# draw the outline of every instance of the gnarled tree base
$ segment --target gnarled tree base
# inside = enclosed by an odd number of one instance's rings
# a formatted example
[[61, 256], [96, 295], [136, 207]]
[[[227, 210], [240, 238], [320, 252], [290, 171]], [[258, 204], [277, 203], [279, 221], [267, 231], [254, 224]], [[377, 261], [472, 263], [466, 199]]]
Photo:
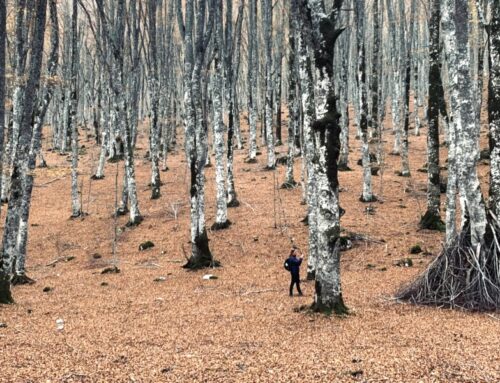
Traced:
[[441, 307], [460, 308], [476, 311], [485, 311], [498, 310], [500, 306], [500, 247], [498, 243], [500, 236], [500, 227], [490, 219], [486, 236], [485, 243], [479, 251], [472, 246], [468, 233], [468, 228], [464, 228], [461, 234], [450, 244], [445, 247], [440, 254], [414, 282], [398, 291], [396, 295], [398, 299], [406, 300], [414, 304], [433, 305]]
[[209, 242], [208, 237], [206, 231], [205, 231], [195, 239], [195, 244], [193, 244], [192, 254], [183, 268], [187, 269], [194, 270], [210, 267], [219, 267], [221, 263], [213, 259], [209, 246]]
[[421, 218], [420, 222], [419, 223], [419, 227], [422, 229], [432, 230], [444, 232], [446, 230], [446, 226], [444, 222], [441, 220], [440, 216], [428, 210]]
[[11, 283], [13, 286], [20, 285], [31, 285], [36, 283], [36, 281], [24, 274], [17, 274], [12, 278]]
[[91, 176], [91, 179], [94, 180], [101, 180], [105, 178], [105, 176], [103, 175], [97, 175], [95, 174]]

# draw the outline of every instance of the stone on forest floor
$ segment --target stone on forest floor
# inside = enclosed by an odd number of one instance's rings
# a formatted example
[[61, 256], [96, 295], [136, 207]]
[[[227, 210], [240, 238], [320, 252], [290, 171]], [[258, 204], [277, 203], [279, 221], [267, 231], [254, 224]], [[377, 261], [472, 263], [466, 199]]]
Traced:
[[395, 264], [395, 266], [402, 267], [412, 267], [413, 265], [413, 260], [410, 258], [405, 258], [398, 260]]
[[422, 249], [420, 245], [418, 244], [415, 245], [410, 248], [410, 254], [418, 254], [422, 252]]
[[156, 278], [152, 281], [157, 282], [161, 282], [166, 281], [166, 277], [162, 276]]
[[101, 274], [116, 274], [120, 273], [120, 269], [116, 266], [111, 266], [106, 268], [101, 271]]
[[218, 279], [218, 277], [212, 274], [207, 274], [203, 276], [203, 280], [213, 280]]
[[46, 293], [51, 291], [54, 289], [51, 287], [47, 286], [45, 287], [44, 287], [42, 291]]
[[139, 251], [143, 251], [153, 247], [155, 246], [153, 242], [151, 241], [145, 241], [139, 245]]
[[5, 323], [0, 322], [0, 328], [7, 328], [7, 324]]

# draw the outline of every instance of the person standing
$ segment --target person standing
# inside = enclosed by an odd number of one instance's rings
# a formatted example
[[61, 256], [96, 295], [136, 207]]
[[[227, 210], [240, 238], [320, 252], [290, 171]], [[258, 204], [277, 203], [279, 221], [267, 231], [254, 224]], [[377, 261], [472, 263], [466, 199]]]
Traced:
[[285, 262], [285, 265], [288, 265], [287, 269], [290, 271], [291, 281], [289, 291], [289, 295], [293, 297], [293, 289], [294, 285], [296, 285], [299, 296], [303, 296], [300, 286], [300, 266], [303, 259], [302, 254], [297, 258], [297, 248], [292, 248], [289, 256]]

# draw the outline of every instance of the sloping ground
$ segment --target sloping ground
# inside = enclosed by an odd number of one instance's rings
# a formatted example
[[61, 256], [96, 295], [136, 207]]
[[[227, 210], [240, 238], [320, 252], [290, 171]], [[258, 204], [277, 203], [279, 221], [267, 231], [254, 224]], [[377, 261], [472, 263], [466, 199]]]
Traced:
[[[90, 170], [98, 157], [97, 148], [84, 155], [81, 162], [84, 208], [90, 215], [82, 220], [70, 220], [69, 163], [63, 155], [47, 154], [49, 169], [38, 169], [31, 221], [28, 265], [29, 275], [38, 281], [34, 286], [14, 287], [15, 305], [0, 308], [0, 321], [8, 325], [0, 330], [0, 382], [350, 382], [500, 382], [500, 315], [471, 313], [402, 304], [391, 298], [395, 290], [424, 269], [432, 255], [409, 255], [409, 248], [418, 243], [428, 253], [436, 254], [441, 248], [442, 234], [418, 230], [418, 219], [424, 212], [426, 175], [417, 171], [425, 162], [425, 135], [410, 138], [412, 179], [395, 176], [401, 158], [387, 155], [383, 180], [374, 176], [374, 192], [383, 198], [383, 203], [372, 203], [373, 216], [358, 199], [361, 191], [361, 167], [357, 166], [359, 142], [352, 137], [351, 172], [341, 173], [341, 204], [347, 211], [341, 222], [346, 230], [367, 236], [374, 241], [356, 242], [354, 248], [342, 254], [343, 295], [353, 314], [343, 319], [296, 312], [297, 307], [313, 302], [313, 282], [303, 283], [304, 297], [288, 298], [289, 277], [281, 264], [290, 247], [289, 234], [304, 251], [307, 246], [307, 228], [300, 222], [307, 210], [301, 203], [301, 189], [277, 192], [272, 186], [285, 178], [282, 165], [275, 174], [263, 171], [265, 150], [259, 164], [244, 164], [245, 151], [236, 151], [236, 184], [241, 206], [228, 212], [233, 225], [224, 231], [209, 234], [213, 253], [224, 265], [220, 269], [196, 272], [183, 271], [183, 249], [189, 251], [187, 181], [183, 151], [169, 157], [170, 172], [162, 173], [162, 199], [149, 201], [149, 163], [143, 160], [147, 139], [141, 136], [142, 150], [138, 150], [137, 171], [142, 213], [146, 220], [137, 228], [125, 229], [126, 218], [121, 216], [118, 249], [120, 274], [101, 274], [101, 270], [110, 264], [113, 224], [115, 165], [108, 163], [105, 180], [89, 182]], [[207, 172], [208, 225], [214, 221], [214, 176], [212, 167]], [[414, 267], [394, 266], [399, 260], [411, 257]], [[140, 243], [153, 240], [155, 248], [139, 252]], [[47, 265], [64, 256], [75, 256], [74, 260]], [[56, 319], [64, 319], [64, 331], [56, 331]], [[388, 129], [386, 135], [388, 152], [394, 139]], [[207, 271], [218, 276], [217, 280], [202, 280]], [[300, 161], [296, 161], [296, 176], [300, 177]], [[481, 164], [481, 173], [485, 175], [489, 168]]]

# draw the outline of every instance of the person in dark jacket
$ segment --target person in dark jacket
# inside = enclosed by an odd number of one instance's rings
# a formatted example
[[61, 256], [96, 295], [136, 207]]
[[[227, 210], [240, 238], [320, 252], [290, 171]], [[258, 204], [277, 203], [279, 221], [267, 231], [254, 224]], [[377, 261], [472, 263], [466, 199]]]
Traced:
[[297, 258], [297, 249], [292, 247], [289, 257], [286, 262], [288, 263], [291, 276], [291, 280], [289, 292], [289, 296], [293, 296], [293, 287], [295, 283], [299, 296], [303, 296], [300, 286], [300, 266], [302, 262], [302, 255]]

